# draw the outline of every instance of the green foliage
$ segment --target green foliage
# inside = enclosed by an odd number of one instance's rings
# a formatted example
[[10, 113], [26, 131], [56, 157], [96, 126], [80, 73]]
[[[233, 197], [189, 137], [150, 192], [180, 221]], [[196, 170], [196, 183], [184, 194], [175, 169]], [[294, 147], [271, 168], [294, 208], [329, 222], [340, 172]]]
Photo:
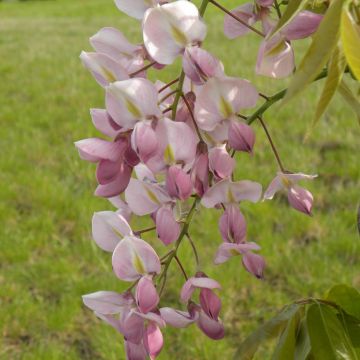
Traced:
[[280, 334], [273, 356], [273, 360], [284, 360], [288, 359], [303, 360], [358, 360], [360, 353], [360, 293], [354, 288], [344, 285], [335, 285], [329, 292], [325, 300], [311, 298], [298, 301], [288, 306], [276, 316], [249, 336], [240, 346], [235, 359], [251, 360], [261, 343]]

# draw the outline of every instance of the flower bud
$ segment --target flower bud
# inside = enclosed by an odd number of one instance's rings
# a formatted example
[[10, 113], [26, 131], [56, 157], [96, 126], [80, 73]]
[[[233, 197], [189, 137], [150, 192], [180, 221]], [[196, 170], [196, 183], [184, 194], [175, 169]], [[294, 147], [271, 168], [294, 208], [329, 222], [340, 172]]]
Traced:
[[313, 197], [311, 193], [307, 190], [299, 186], [295, 185], [294, 185], [288, 189], [288, 200], [291, 206], [295, 209], [306, 214], [307, 215], [311, 215], [313, 201]]
[[262, 256], [261, 256], [257, 254], [250, 252], [247, 252], [243, 255], [242, 262], [246, 270], [255, 276], [259, 279], [263, 279], [263, 273], [265, 266], [265, 261]]
[[219, 229], [222, 236], [224, 242], [236, 243], [240, 243], [244, 241], [246, 234], [247, 227], [244, 216], [236, 205], [230, 204], [232, 205], [228, 205], [225, 211], [221, 217], [219, 221]]
[[141, 160], [145, 163], [153, 156], [154, 156], [158, 148], [158, 142], [157, 137], [155, 132], [151, 126], [151, 123], [145, 122], [138, 122], [135, 127], [132, 133], [131, 138], [131, 145], [133, 150], [137, 153]]
[[145, 276], [140, 279], [137, 285], [136, 292], [135, 296], [137, 305], [142, 313], [147, 313], [155, 309], [159, 302], [159, 297], [156, 290], [151, 278]]
[[225, 146], [220, 146], [222, 147], [218, 147], [212, 148], [209, 152], [209, 165], [210, 169], [216, 177], [221, 179], [230, 177], [234, 169], [235, 165], [235, 160], [230, 156], [226, 150]]
[[166, 180], [166, 188], [168, 192], [171, 197], [175, 197], [181, 200], [185, 200], [191, 196], [192, 190], [192, 185], [190, 175], [188, 174], [182, 169], [176, 166], [171, 166], [168, 170]]
[[252, 127], [242, 122], [238, 122], [233, 120], [230, 124], [229, 131], [229, 145], [234, 149], [238, 151], [242, 151], [252, 153], [255, 142], [255, 134]]
[[168, 245], [174, 242], [178, 239], [180, 232], [180, 225], [176, 221], [172, 210], [168, 208], [163, 206], [157, 211], [156, 216], [156, 228], [159, 239], [166, 245]]

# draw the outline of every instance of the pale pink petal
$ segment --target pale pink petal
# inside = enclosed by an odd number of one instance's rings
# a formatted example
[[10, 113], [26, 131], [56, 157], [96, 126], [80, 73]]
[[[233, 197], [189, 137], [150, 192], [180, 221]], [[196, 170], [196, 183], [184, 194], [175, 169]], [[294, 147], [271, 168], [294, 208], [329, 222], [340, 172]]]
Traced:
[[122, 198], [118, 195], [113, 197], [108, 198], [109, 202], [115, 207], [117, 208], [117, 213], [122, 216], [129, 222], [130, 222], [131, 216], [131, 211], [129, 207], [126, 203], [126, 202], [122, 200]]
[[262, 256], [255, 254], [251, 252], [246, 252], [243, 256], [243, 261], [242, 259], [243, 264], [247, 271], [251, 273], [258, 278], [261, 279], [263, 278], [263, 273], [265, 266], [265, 262]]
[[237, 205], [229, 205], [224, 212], [219, 221], [219, 227], [222, 237], [225, 242], [232, 242], [239, 243], [243, 241], [246, 235], [247, 225], [244, 217]]
[[94, 314], [99, 318], [111, 326], [119, 332], [122, 333], [122, 331], [120, 321], [117, 316], [106, 314], [102, 314], [95, 311]]
[[221, 285], [216, 281], [210, 278], [204, 277], [190, 277], [185, 283], [182, 288], [180, 297], [183, 302], [187, 302], [191, 297], [196, 288], [202, 288], [213, 289], [217, 288], [217, 289], [221, 288]]
[[97, 138], [90, 138], [75, 142], [75, 145], [79, 152], [80, 157], [84, 160], [93, 162], [97, 162], [103, 159], [114, 161], [118, 160], [121, 155], [125, 149], [123, 143], [118, 141], [116, 142], [111, 142]]
[[133, 301], [132, 297], [127, 293], [120, 294], [112, 291], [99, 291], [94, 293], [83, 295], [82, 298], [85, 305], [92, 310], [98, 313], [106, 315], [117, 314], [124, 310], [123, 309], [128, 307], [132, 305]]
[[143, 181], [151, 183], [156, 183], [156, 179], [154, 175], [150, 169], [144, 164], [140, 163], [134, 168], [136, 175], [137, 179]]
[[208, 170], [209, 172], [209, 161], [207, 153], [201, 153], [197, 155], [197, 156], [191, 170], [191, 178], [195, 191], [201, 198], [208, 189], [209, 181]]
[[233, 120], [230, 124], [228, 136], [229, 140], [229, 145], [234, 149], [238, 151], [242, 151], [252, 153], [255, 142], [255, 134], [253, 128], [243, 122]]
[[217, 178], [227, 178], [231, 176], [235, 167], [235, 161], [228, 153], [226, 150], [225, 144], [224, 146], [216, 147], [212, 148], [209, 152], [209, 168]]
[[136, 302], [141, 312], [147, 313], [155, 309], [159, 302], [159, 297], [156, 289], [153, 283], [151, 278], [145, 276], [140, 279], [137, 285], [136, 290], [135, 299], [136, 297]]
[[116, 178], [120, 168], [123, 162], [123, 158], [118, 158], [120, 159], [115, 162], [108, 160], [100, 160], [97, 166], [96, 173], [96, 177], [99, 184], [104, 185], [108, 184], [114, 181]]
[[[226, 14], [224, 18], [224, 32], [227, 37], [231, 39], [244, 35], [250, 31], [250, 29], [229, 15]], [[232, 13], [249, 25], [253, 25], [257, 19], [255, 12], [255, 7], [253, 3], [246, 3], [230, 11], [233, 12]]]
[[113, 121], [111, 117], [107, 112], [105, 109], [91, 109], [90, 112], [92, 119], [92, 121], [97, 130], [98, 130], [103, 133], [103, 134], [112, 138], [114, 138], [118, 135], [121, 130], [121, 127]]
[[149, 323], [147, 326], [144, 336], [144, 345], [149, 356], [151, 360], [154, 360], [158, 355], [161, 351], [163, 346], [164, 341], [163, 340], [163, 336], [160, 329], [157, 325], [153, 323]]
[[204, 84], [209, 78], [216, 77], [224, 77], [224, 69], [222, 63], [210, 53], [199, 47], [195, 46], [193, 47], [187, 47], [184, 54], [183, 59], [183, 69], [187, 77], [191, 79], [195, 84], [200, 85]]
[[165, 245], [169, 245], [177, 240], [180, 234], [181, 229], [180, 225], [176, 220], [174, 216], [173, 210], [169, 209], [168, 207], [162, 206], [156, 213], [156, 229], [158, 237]]
[[283, 78], [289, 76], [293, 71], [295, 66], [294, 53], [290, 43], [286, 41], [280, 36], [276, 36], [269, 40], [264, 40], [260, 47], [257, 60], [256, 69], [257, 74], [266, 76], [274, 78]]
[[167, 324], [176, 328], [184, 328], [195, 322], [196, 318], [192, 317], [188, 312], [177, 310], [167, 307], [163, 307], [165, 308], [160, 308], [160, 312], [161, 316]]
[[109, 211], [95, 212], [92, 219], [92, 234], [93, 238], [99, 247], [106, 251], [112, 252], [120, 241], [122, 237], [133, 234], [131, 228], [126, 219], [121, 215], [115, 212]]
[[124, 341], [125, 346], [125, 350], [127, 358], [125, 359], [130, 360], [146, 360], [147, 358], [147, 353], [143, 343], [136, 344], [129, 341]]
[[311, 180], [315, 179], [318, 175], [311, 175], [300, 173], [280, 173], [283, 177], [287, 178], [289, 181], [293, 182], [297, 182], [303, 180]]
[[99, 184], [95, 191], [95, 195], [101, 197], [110, 198], [120, 194], [125, 191], [129, 183], [131, 177], [132, 169], [125, 163], [121, 163], [116, 176], [113, 181], [105, 184]]
[[226, 204], [237, 203], [241, 201], [246, 200], [253, 202], [259, 201], [262, 191], [262, 186], [258, 183], [247, 180], [243, 180], [238, 182], [232, 182], [228, 179], [223, 179], [225, 180], [220, 181], [211, 187], [204, 195], [201, 201], [202, 205], [207, 208], [212, 208], [221, 203]]
[[117, 277], [125, 281], [134, 281], [146, 274], [160, 273], [161, 267], [159, 258], [155, 251], [149, 244], [142, 240], [133, 236], [128, 236], [121, 240], [115, 249], [112, 258], [113, 269]]
[[168, 192], [171, 197], [175, 197], [181, 200], [185, 200], [191, 196], [192, 190], [192, 184], [190, 175], [188, 174], [182, 169], [176, 166], [172, 166], [167, 170], [166, 181], [166, 188]]
[[131, 144], [132, 148], [138, 155], [142, 162], [146, 163], [152, 156], [154, 156], [158, 148], [158, 142], [156, 134], [152, 126], [150, 121], [144, 122], [146, 121], [141, 121], [136, 124], [132, 133], [131, 138]]
[[281, 34], [288, 40], [293, 40], [302, 39], [307, 37], [313, 34], [317, 29], [324, 15], [314, 13], [310, 11], [304, 10], [299, 13], [289, 24], [282, 29]]
[[152, 58], [161, 64], [171, 64], [178, 55], [190, 44], [201, 41], [205, 38], [206, 32], [206, 26], [202, 21], [199, 16], [198, 8], [190, 2], [184, 0], [180, 0], [175, 2], [166, 4], [149, 10], [146, 12], [143, 23], [143, 34], [145, 47]]
[[299, 186], [295, 185], [294, 185], [289, 188], [288, 193], [288, 200], [291, 206], [295, 209], [308, 215], [311, 215], [312, 208], [313, 202], [313, 195], [307, 190]]
[[131, 44], [123, 34], [122, 32], [114, 28], [110, 27], [105, 27], [100, 29], [97, 33], [90, 38], [90, 42], [93, 48], [99, 53], [103, 53], [111, 57], [115, 60], [118, 60], [123, 57], [127, 57], [132, 55], [141, 49], [141, 46]]
[[100, 53], [91, 53], [81, 52], [80, 58], [85, 67], [90, 71], [96, 80], [100, 85], [104, 87], [116, 81], [128, 79], [129, 77], [127, 72], [125, 68], [119, 63], [110, 57], [104, 54]]
[[269, 200], [273, 199], [274, 195], [279, 191], [284, 188], [284, 186], [281, 180], [281, 177], [278, 175], [272, 180], [265, 192], [263, 197], [265, 198], [263, 199], [269, 199]]
[[116, 82], [109, 85], [106, 89], [106, 108], [113, 120], [119, 125], [125, 129], [132, 129], [137, 121], [160, 117], [161, 113], [157, 104], [158, 98], [158, 92], [154, 84], [149, 81], [150, 80], [139, 78], [132, 78], [132, 79]]
[[151, 312], [146, 313], [137, 312], [139, 311], [134, 311], [137, 315], [139, 317], [149, 322], [152, 322], [156, 324], [160, 327], [165, 327], [166, 325], [165, 321], [162, 318], [159, 313]]
[[131, 210], [137, 215], [141, 216], [149, 214], [154, 212], [164, 204], [169, 202], [172, 200], [165, 191], [158, 185], [149, 183], [132, 178], [125, 192], [125, 198]]
[[204, 288], [200, 290], [200, 303], [203, 310], [208, 316], [216, 320], [217, 320], [221, 309], [221, 300], [212, 290]]
[[256, 3], [262, 7], [269, 7], [273, 4], [274, 0], [256, 0]]
[[139, 344], [142, 340], [144, 332], [144, 319], [138, 316], [137, 312], [133, 309], [129, 309], [121, 313], [120, 324], [121, 328], [120, 329], [121, 332], [128, 341]]
[[223, 338], [225, 334], [224, 326], [223, 325], [220, 321], [221, 320], [215, 320], [209, 317], [204, 311], [200, 311], [199, 316], [199, 318], [197, 322], [198, 327], [202, 330], [205, 335], [214, 340], [219, 340]]
[[157, 3], [157, 1], [147, 0], [115, 0], [115, 3], [118, 8], [123, 12], [129, 16], [134, 18], [140, 20], [142, 19], [147, 9]]

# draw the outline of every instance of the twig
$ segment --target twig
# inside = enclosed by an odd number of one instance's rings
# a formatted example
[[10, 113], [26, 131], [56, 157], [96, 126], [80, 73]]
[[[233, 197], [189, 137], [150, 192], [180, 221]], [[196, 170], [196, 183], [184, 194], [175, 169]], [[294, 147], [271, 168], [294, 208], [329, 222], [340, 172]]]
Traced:
[[161, 88], [160, 88], [158, 92], [160, 93], [167, 89], [167, 88], [171, 86], [179, 81], [179, 77], [175, 79], [165, 85]]
[[183, 266], [180, 261], [177, 255], [175, 255], [174, 258], [182, 272], [186, 280], [188, 280], [188, 277]]
[[153, 61], [142, 68], [128, 75], [131, 77], [134, 77], [135, 76], [143, 71], [144, 71], [150, 68], [157, 63], [154, 61]]
[[195, 129], [200, 140], [200, 141], [204, 142], [203, 138], [202, 137], [195, 119], [193, 112], [189, 103], [186, 97], [183, 93], [181, 96], [187, 107], [193, 122]]

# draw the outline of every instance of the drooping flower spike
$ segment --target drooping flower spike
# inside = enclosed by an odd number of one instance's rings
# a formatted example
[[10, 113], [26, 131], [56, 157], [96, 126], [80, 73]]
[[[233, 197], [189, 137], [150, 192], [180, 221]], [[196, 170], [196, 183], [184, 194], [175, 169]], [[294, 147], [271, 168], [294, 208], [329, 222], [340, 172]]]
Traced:
[[[262, 196], [262, 187], [260, 183], [239, 178], [237, 156], [254, 153], [256, 135], [247, 113], [256, 106], [260, 95], [255, 86], [247, 80], [227, 76], [221, 60], [202, 46], [208, 29], [202, 17], [207, 4], [223, 7], [214, 1], [202, 3], [201, 12], [192, 2], [185, 0], [168, 1], [158, 0], [115, 0], [116, 6], [127, 15], [139, 20], [139, 35], [143, 37], [143, 44], [132, 44], [120, 30], [110, 27], [102, 28], [89, 39], [95, 52], [81, 52], [81, 60], [105, 92], [105, 107], [90, 110], [92, 123], [105, 139], [95, 137], [78, 141], [75, 145], [82, 159], [96, 164], [97, 196], [108, 198], [114, 209], [94, 213], [92, 221], [92, 238], [102, 250], [111, 253], [112, 270], [117, 279], [130, 283], [125, 292], [100, 291], [83, 296], [84, 305], [123, 336], [127, 360], [154, 360], [160, 354], [166, 338], [163, 334], [165, 324], [180, 329], [195, 324], [202, 333], [215, 341], [225, 337], [225, 326], [221, 319], [220, 283], [202, 273], [201, 255], [197, 249], [197, 239], [192, 239], [190, 224], [197, 212], [210, 210], [220, 212], [218, 224], [220, 244], [214, 254], [214, 264], [222, 264], [240, 259], [246, 271], [260, 279], [265, 279], [265, 262], [257, 243], [249, 241], [242, 202], [247, 201], [257, 203]], [[278, 78], [288, 76], [294, 70], [294, 52], [290, 41], [310, 37], [316, 30], [323, 16], [306, 10], [300, 12], [277, 34], [272, 34], [276, 22], [273, 0], [256, 0], [237, 7], [225, 16], [224, 29], [227, 37], [233, 39], [253, 30], [262, 37], [256, 67], [257, 74]], [[309, 191], [298, 186], [297, 181], [316, 177], [311, 175], [283, 173], [277, 175], [264, 194], [264, 199], [271, 199], [278, 190], [286, 189], [291, 207], [311, 215], [313, 197]], [[184, 285], [179, 293], [182, 309], [174, 309], [166, 302], [168, 274], [175, 261]], [[178, 251], [182, 241], [192, 247], [196, 269], [195, 275], [191, 276]], [[183, 66], [178, 77], [166, 83], [160, 72], [176, 61]], [[267, 132], [281, 169], [281, 161]], [[139, 223], [147, 225], [139, 229]], [[267, 95], [260, 94], [267, 101]]]

